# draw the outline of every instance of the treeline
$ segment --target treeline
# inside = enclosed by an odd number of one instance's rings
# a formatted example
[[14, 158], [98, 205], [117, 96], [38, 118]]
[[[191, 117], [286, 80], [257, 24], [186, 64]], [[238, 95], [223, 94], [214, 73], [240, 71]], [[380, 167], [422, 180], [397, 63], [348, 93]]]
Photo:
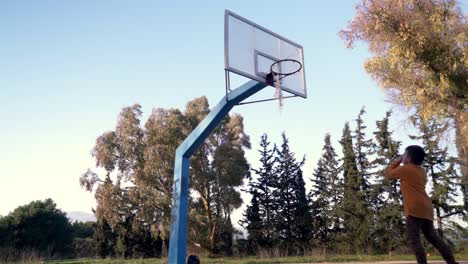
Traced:
[[158, 258], [162, 256], [163, 248], [163, 241], [160, 235], [153, 236], [150, 229], [133, 224], [132, 219], [127, 219], [116, 227], [118, 228], [112, 228], [105, 219], [102, 219], [95, 224], [94, 240], [95, 246], [92, 257], [96, 256], [103, 258], [107, 257], [116, 258]]
[[[325, 135], [321, 156], [310, 178], [312, 187], [306, 194], [302, 167], [305, 159], [297, 160], [289, 146], [287, 138], [283, 133], [283, 142], [278, 146], [269, 142], [267, 135], [262, 136], [260, 144], [260, 167], [253, 170], [255, 176], [250, 179], [248, 190], [252, 198], [244, 214], [244, 219], [240, 222], [248, 231], [247, 247], [250, 254], [258, 255], [265, 252], [270, 255], [280, 252], [284, 254], [300, 254], [312, 250], [323, 252], [362, 254], [383, 254], [407, 252], [404, 225], [405, 219], [403, 215], [402, 198], [397, 181], [390, 181], [384, 177], [384, 171], [387, 165], [402, 154], [402, 142], [396, 139], [389, 127], [391, 112], [387, 113], [383, 119], [376, 122], [376, 129], [369, 137], [363, 117], [365, 113], [364, 107], [351, 125], [346, 122], [339, 142], [341, 149], [340, 155], [335, 149], [329, 134]], [[429, 194], [433, 202], [439, 234], [451, 242], [466, 238], [468, 233], [451, 217], [457, 215], [466, 216], [467, 208], [459, 204], [456, 199], [460, 194], [460, 185], [461, 177], [456, 159], [448, 154], [447, 148], [441, 148], [439, 143], [446, 130], [437, 120], [433, 119], [425, 123], [416, 117], [411, 120], [416, 129], [416, 134], [409, 137], [419, 142], [424, 148], [427, 154], [424, 166], [427, 172]]]
[[50, 198], [43, 201], [34, 201], [26, 205], [17, 208], [12, 212], [6, 216], [0, 218], [0, 262], [7, 262], [21, 260], [32, 260], [53, 258], [80, 257], [87, 257], [95, 255], [95, 249], [93, 237], [95, 223], [91, 222], [70, 222], [65, 213], [56, 207], [56, 205]]
[[[138, 258], [161, 257], [163, 242], [160, 236], [153, 238], [148, 230], [130, 225], [123, 226], [113, 229], [105, 222], [72, 222], [67, 218], [66, 213], [57, 208], [55, 202], [51, 199], [33, 201], [26, 205], [20, 206], [6, 216], [0, 218], [0, 262], [29, 261], [35, 261], [43, 259], [99, 257], [126, 258]], [[130, 220], [124, 223], [131, 223]]]
[[[326, 136], [322, 155], [312, 175], [303, 175], [304, 158], [296, 158], [285, 134], [279, 146], [270, 143], [267, 136], [263, 136], [260, 145], [261, 167], [252, 169], [245, 157], [245, 149], [251, 148], [249, 136], [244, 132], [243, 118], [236, 114], [227, 116], [191, 159], [188, 239], [191, 250], [197, 245], [214, 256], [227, 256], [239, 253], [257, 254], [260, 250], [280, 252], [284, 254], [303, 254], [309, 250], [355, 253], [388, 253], [405, 251], [404, 221], [401, 196], [397, 181], [387, 181], [383, 175], [385, 167], [402, 153], [400, 141], [396, 140], [389, 126], [390, 113], [376, 123], [376, 130], [369, 136], [363, 117], [363, 109], [352, 124], [345, 124], [340, 142], [341, 155], [335, 151], [330, 136]], [[160, 108], [153, 110], [145, 124], [141, 124], [142, 111], [139, 105], [124, 108], [119, 115], [115, 129], [104, 133], [98, 137], [92, 152], [98, 167], [104, 170], [102, 176], [88, 169], [80, 179], [80, 184], [89, 191], [94, 190], [97, 204], [95, 211], [97, 220], [95, 238], [97, 257], [147, 257], [165, 255], [169, 242], [173, 171], [175, 150], [210, 110], [207, 98], [201, 97], [189, 101], [184, 110]], [[435, 119], [423, 124], [416, 117], [413, 122], [418, 132], [413, 138], [424, 146], [428, 155], [426, 167], [437, 220], [445, 237], [453, 240], [466, 235], [450, 216], [466, 214], [466, 207], [457, 206], [455, 200], [459, 192], [460, 177], [456, 159], [448, 155], [447, 150], [439, 148], [439, 139], [445, 130]], [[240, 231], [235, 229], [231, 221], [231, 214], [243, 204], [240, 191], [245, 179], [250, 179], [246, 190], [253, 196], [241, 224], [248, 230], [248, 240], [236, 239]], [[305, 181], [311, 181], [312, 189], [307, 191]], [[153, 247], [156, 251], [145, 251]]]
[[[401, 142], [395, 139], [389, 127], [390, 113], [376, 123], [376, 130], [369, 135], [363, 119], [364, 108], [351, 124], [345, 123], [340, 144], [340, 155], [334, 148], [330, 135], [326, 135], [321, 156], [312, 175], [303, 175], [304, 157], [296, 157], [285, 133], [279, 145], [271, 143], [266, 135], [262, 136], [259, 147], [260, 163], [259, 168], [251, 168], [245, 157], [245, 149], [251, 148], [249, 136], [245, 132], [241, 115], [231, 115], [225, 118], [191, 160], [189, 227], [189, 250], [194, 251], [196, 245], [216, 256], [270, 253], [285, 255], [301, 255], [316, 249], [322, 252], [353, 253], [385, 253], [402, 252], [406, 250], [402, 201], [397, 182], [386, 180], [383, 176], [385, 167], [402, 152]], [[176, 109], [155, 109], [144, 125], [139, 124], [142, 113], [139, 105], [124, 108], [120, 113], [115, 130], [104, 132], [97, 140], [92, 152], [98, 167], [104, 170], [102, 176], [88, 169], [80, 179], [80, 185], [90, 191], [94, 190], [97, 205], [94, 211], [97, 219], [96, 223], [71, 223], [51, 200], [39, 201], [18, 208], [0, 220], [0, 257], [12, 259], [21, 258], [21, 254], [30, 251], [42, 258], [57, 257], [109, 257], [132, 258], [160, 257], [168, 253], [173, 171], [175, 150], [192, 130], [210, 111], [206, 97], [189, 101], [184, 111]], [[440, 233], [447, 239], [455, 241], [468, 235], [452, 218], [457, 215], [466, 215], [467, 208], [455, 202], [460, 192], [460, 177], [456, 158], [449, 156], [446, 148], [440, 148], [440, 138], [446, 129], [435, 120], [425, 123], [414, 117], [412, 121], [418, 131], [411, 138], [420, 142], [428, 154], [425, 164], [430, 192]], [[247, 178], [248, 184], [245, 189], [252, 197], [241, 223], [248, 232], [247, 239], [239, 238], [240, 231], [234, 228], [231, 221], [231, 213], [243, 204], [239, 189]], [[306, 190], [306, 182], [310, 183], [312, 189]]]

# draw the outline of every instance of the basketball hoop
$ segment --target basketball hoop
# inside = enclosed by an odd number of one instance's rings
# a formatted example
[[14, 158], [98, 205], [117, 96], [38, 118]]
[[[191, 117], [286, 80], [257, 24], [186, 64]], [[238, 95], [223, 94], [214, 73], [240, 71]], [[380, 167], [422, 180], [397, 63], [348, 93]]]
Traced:
[[290, 59], [282, 59], [284, 60], [279, 60], [273, 63], [270, 68], [270, 73], [267, 74], [265, 78], [267, 84], [275, 87], [275, 96], [279, 101], [279, 106], [281, 111], [283, 104], [283, 95], [281, 85], [281, 80], [286, 77], [294, 74], [299, 72], [302, 68], [302, 64], [298, 60]]
[[[272, 65], [271, 63], [270, 71], [271, 72], [266, 75], [266, 83], [273, 86], [276, 78], [274, 77], [279, 76], [280, 80], [286, 77], [294, 74], [298, 72], [302, 69], [302, 64], [300, 61], [292, 59], [284, 59], [276, 61]], [[285, 69], [287, 70], [282, 70]], [[291, 69], [293, 70], [288, 70]]]
[[[226, 95], [209, 113], [177, 148], [175, 155], [173, 186], [173, 194], [171, 210], [171, 227], [168, 263], [185, 264], [187, 256], [187, 246], [189, 203], [190, 158], [229, 113], [235, 105], [279, 100], [281, 109], [283, 99], [295, 97], [307, 98], [304, 57], [302, 46], [280, 35], [226, 9], [224, 19], [224, 64], [226, 87], [225, 85]], [[275, 98], [271, 98], [245, 102], [246, 99], [261, 91], [269, 85], [276, 87]], [[251, 80], [231, 91], [230, 87], [230, 72]], [[189, 261], [197, 262], [197, 259], [189, 257]], [[282, 91], [289, 93], [290, 95], [283, 96]]]

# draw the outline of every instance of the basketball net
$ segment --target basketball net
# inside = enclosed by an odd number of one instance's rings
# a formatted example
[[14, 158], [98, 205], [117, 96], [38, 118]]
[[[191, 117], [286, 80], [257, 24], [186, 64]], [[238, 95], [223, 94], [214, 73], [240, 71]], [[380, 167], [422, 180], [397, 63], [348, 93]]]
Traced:
[[281, 87], [280, 77], [279, 73], [278, 75], [274, 76], [275, 80], [275, 98], [277, 98], [279, 103], [279, 110], [282, 111], [283, 105], [283, 95]]

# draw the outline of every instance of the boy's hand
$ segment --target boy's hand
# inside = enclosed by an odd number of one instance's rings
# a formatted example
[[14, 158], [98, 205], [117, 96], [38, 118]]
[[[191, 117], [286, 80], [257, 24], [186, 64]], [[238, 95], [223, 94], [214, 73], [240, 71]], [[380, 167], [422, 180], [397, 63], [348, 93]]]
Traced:
[[394, 165], [400, 165], [402, 161], [402, 157], [400, 157], [396, 159], [391, 163]]
[[385, 172], [385, 176], [388, 178], [393, 179], [400, 179], [401, 175], [398, 172], [398, 166], [399, 168], [402, 161], [402, 157], [400, 157], [396, 159], [392, 161], [392, 162], [387, 168]]

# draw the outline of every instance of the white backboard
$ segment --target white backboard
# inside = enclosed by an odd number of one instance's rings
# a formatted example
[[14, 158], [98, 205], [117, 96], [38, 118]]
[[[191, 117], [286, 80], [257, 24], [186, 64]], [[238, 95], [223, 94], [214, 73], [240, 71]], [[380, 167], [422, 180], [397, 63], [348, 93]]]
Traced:
[[[285, 91], [306, 98], [307, 98], [304, 68], [303, 50], [302, 46], [275, 33], [226, 9], [225, 14], [225, 70], [262, 82], [266, 82], [265, 77], [270, 72], [270, 68], [273, 63], [279, 60], [286, 59], [291, 59], [299, 61], [302, 65], [302, 69], [295, 74], [285, 77], [281, 80], [281, 88]], [[281, 72], [294, 71], [294, 68], [290, 69], [285, 69], [282, 65]]]

